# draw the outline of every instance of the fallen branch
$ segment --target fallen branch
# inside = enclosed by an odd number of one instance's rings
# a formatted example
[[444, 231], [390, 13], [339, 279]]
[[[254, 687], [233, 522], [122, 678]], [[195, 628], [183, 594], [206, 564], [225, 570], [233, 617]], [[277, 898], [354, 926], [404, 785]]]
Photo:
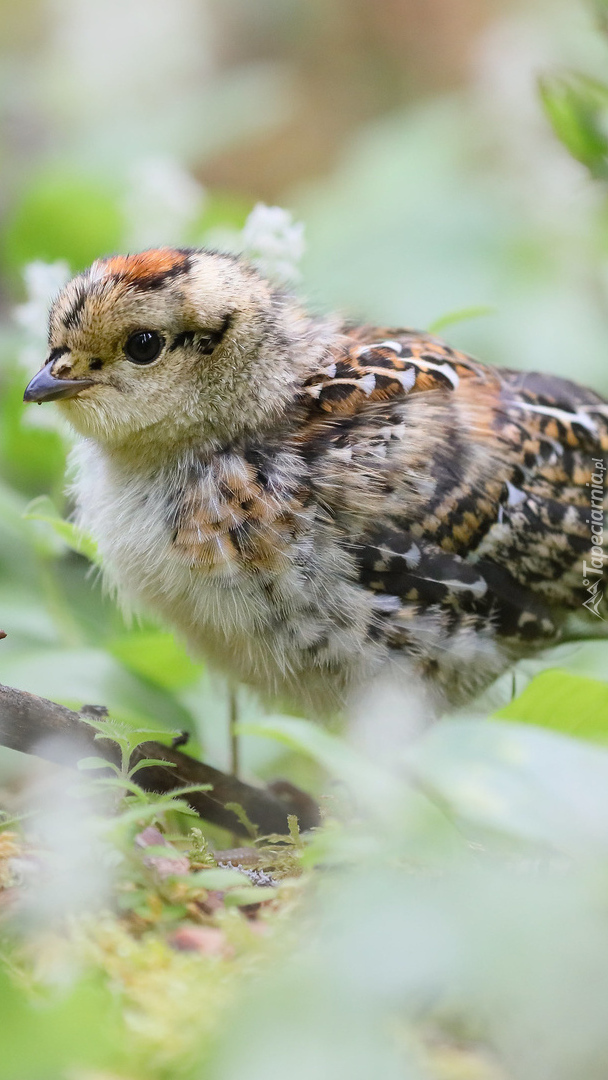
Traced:
[[[254, 787], [197, 760], [175, 748], [153, 741], [141, 743], [132, 754], [131, 765], [143, 759], [160, 759], [168, 762], [167, 767], [160, 765], [143, 768], [137, 773], [137, 781], [145, 791], [162, 793], [193, 784], [211, 784], [213, 790], [188, 794], [185, 798], [196, 812], [204, 819], [240, 835], [248, 835], [245, 827], [226, 804], [240, 803], [250, 821], [258, 826], [262, 835], [287, 832], [289, 814], [296, 814], [303, 832], [319, 823], [319, 811], [315, 802], [307, 795], [291, 785], [279, 781], [275, 790]], [[58, 764], [76, 767], [78, 760], [92, 754], [120, 765], [120, 750], [116, 743], [110, 740], [95, 738], [96, 731], [84, 721], [80, 714], [43, 698], [0, 684], [0, 745], [25, 753], [32, 754]]]

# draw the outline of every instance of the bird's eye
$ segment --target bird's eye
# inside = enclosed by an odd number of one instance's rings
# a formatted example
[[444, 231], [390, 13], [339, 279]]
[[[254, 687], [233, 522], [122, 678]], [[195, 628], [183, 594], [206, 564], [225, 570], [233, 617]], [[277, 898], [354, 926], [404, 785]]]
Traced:
[[163, 339], [156, 331], [146, 330], [141, 330], [131, 334], [125, 343], [124, 350], [127, 359], [136, 364], [143, 365], [152, 363], [159, 355], [162, 349], [164, 343]]

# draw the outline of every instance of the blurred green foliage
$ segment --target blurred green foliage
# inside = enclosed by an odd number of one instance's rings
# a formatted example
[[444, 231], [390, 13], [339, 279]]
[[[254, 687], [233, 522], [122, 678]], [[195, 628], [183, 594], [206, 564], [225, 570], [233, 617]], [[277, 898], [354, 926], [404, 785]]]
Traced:
[[52, 262], [61, 258], [66, 259], [74, 272], [84, 269], [103, 252], [113, 252], [119, 248], [124, 229], [123, 218], [111, 187], [96, 180], [76, 176], [70, 171], [43, 170], [23, 191], [4, 227], [0, 241], [0, 256], [6, 269], [16, 278], [26, 264], [36, 259]]
[[[40, 1080], [60, 1076], [67, 1066], [79, 1069], [111, 1067], [116, 1062], [118, 1048], [125, 1033], [119, 1003], [99, 977], [82, 979], [64, 994], [58, 996], [41, 994], [35, 1004], [30, 1003], [4, 973], [0, 972], [0, 1006], [3, 1017], [3, 1050], [0, 1076], [7, 1080], [19, 1077], [23, 1080]], [[32, 1038], [32, 1026], [37, 1036]]]
[[608, 687], [606, 683], [550, 668], [536, 677], [526, 688], [523, 693], [497, 713], [499, 718], [527, 722], [582, 738], [606, 743], [608, 736], [608, 727], [606, 720], [608, 713]]
[[[264, 870], [281, 882], [256, 893], [214, 860], [211, 848], [231, 841], [206, 829], [195, 837], [174, 810], [149, 805], [124, 818], [103, 806], [93, 814], [95, 842], [102, 833], [121, 886], [58, 924], [20, 918], [2, 923], [0, 1004], [3, 1032], [0, 1077], [9, 1080], [201, 1080], [400, 1077], [415, 1080], [603, 1080], [606, 1070], [608, 775], [608, 736], [608, 642], [576, 640], [521, 663], [471, 708], [432, 729], [386, 764], [387, 707], [379, 700], [366, 750], [297, 716], [267, 716], [243, 687], [238, 693], [243, 765], [248, 780], [286, 776], [320, 796], [326, 819], [316, 834], [266, 844]], [[133, 241], [128, 206], [143, 207], [161, 242], [215, 243], [240, 229], [261, 192], [247, 179], [254, 133], [274, 134], [298, 105], [297, 79], [282, 66], [239, 63], [236, 43], [228, 71], [213, 56], [212, 4], [126, 5], [129, 15], [65, 0], [43, 14], [53, 29], [38, 84], [20, 51], [37, 34], [14, 11], [7, 78], [0, 93], [13, 110], [20, 63], [28, 70], [26, 102], [46, 87], [43, 115], [54, 149], [20, 149], [8, 163], [0, 229], [3, 311], [0, 323], [0, 625], [9, 635], [0, 644], [0, 680], [70, 705], [105, 704], [119, 723], [192, 731], [194, 752], [225, 769], [229, 761], [227, 689], [164, 628], [146, 620], [129, 622], [103, 593], [94, 548], [72, 527], [64, 474], [71, 439], [47, 409], [23, 408], [22, 389], [44, 354], [44, 337], [32, 311], [18, 329], [10, 310], [23, 298], [21, 271], [33, 259], [65, 260], [72, 271]], [[554, 371], [608, 391], [608, 213], [604, 182], [608, 177], [608, 90], [601, 78], [608, 48], [578, 0], [536, 1], [522, 10], [510, 4], [480, 38], [469, 84], [360, 122], [316, 174], [286, 185], [280, 197], [307, 225], [302, 291], [314, 308], [337, 308], [354, 317], [434, 327], [491, 362]], [[33, 764], [0, 749], [0, 778], [10, 801], [21, 784], [32, 802], [17, 856], [2, 855], [9, 829], [0, 819], [0, 897], [26, 895], [47, 843]], [[281, 28], [281, 40], [314, 42], [314, 28], [340, 25], [347, 6], [289, 4], [229, 0], [215, 14], [250, 27]], [[198, 886], [228, 897], [211, 916], [197, 907], [182, 881], [160, 882], [135, 851], [134, 832], [153, 819], [192, 860]], [[134, 189], [129, 167], [149, 161], [161, 145], [193, 199], [189, 216], [172, 190]], [[172, 934], [203, 925], [228, 942], [225, 953], [180, 950]], [[191, 173], [205, 180], [216, 150], [242, 149], [230, 182], [212, 181], [198, 199]], [[313, 113], [311, 136], [341, 104], [335, 94]], [[261, 930], [240, 909], [262, 899]], [[72, 890], [91, 873], [75, 856]], [[342, 81], [361, 73], [354, 61], [338, 70]], [[595, 0], [599, 25], [606, 28], [608, 4]], [[356, 102], [360, 86], [346, 83], [345, 101]], [[552, 133], [534, 94], [541, 73], [541, 99]], [[73, 802], [68, 817], [77, 824], [82, 803]]]
[[593, 178], [604, 180], [608, 179], [608, 86], [599, 81], [580, 74], [546, 77], [540, 81], [541, 98], [554, 130], [571, 155], [587, 167]]

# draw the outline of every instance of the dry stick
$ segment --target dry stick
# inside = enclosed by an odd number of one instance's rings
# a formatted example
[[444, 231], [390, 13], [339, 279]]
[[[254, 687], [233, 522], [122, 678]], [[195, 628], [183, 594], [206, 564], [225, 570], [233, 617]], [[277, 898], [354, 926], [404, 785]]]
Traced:
[[[131, 766], [143, 759], [161, 759], [169, 763], [166, 767], [159, 765], [142, 768], [137, 775], [137, 781], [145, 791], [163, 793], [192, 784], [211, 784], [211, 791], [190, 793], [184, 796], [193, 809], [204, 819], [240, 835], [249, 835], [246, 828], [225, 804], [238, 803], [263, 836], [270, 833], [287, 833], [289, 814], [297, 814], [302, 831], [319, 824], [319, 811], [315, 801], [297, 789], [279, 782], [277, 790], [280, 796], [264, 789], [254, 787], [192, 758], [176, 749], [149, 740], [132, 751]], [[60, 764], [75, 767], [80, 758], [93, 754], [120, 765], [120, 750], [117, 744], [109, 739], [95, 738], [96, 731], [82, 719], [80, 714], [43, 698], [0, 684], [0, 745]]]

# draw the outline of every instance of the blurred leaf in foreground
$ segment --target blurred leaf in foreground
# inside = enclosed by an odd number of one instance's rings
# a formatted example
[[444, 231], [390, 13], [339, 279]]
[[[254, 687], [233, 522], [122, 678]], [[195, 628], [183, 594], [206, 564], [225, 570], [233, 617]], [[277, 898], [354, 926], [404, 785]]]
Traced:
[[46, 1001], [30, 1001], [0, 972], [0, 1001], [3, 1019], [3, 1045], [0, 1075], [8, 1080], [18, 1076], [23, 1080], [39, 1080], [67, 1075], [67, 1068], [75, 1075], [80, 1068], [102, 1068], [116, 1063], [119, 1053], [118, 1047], [124, 1039], [124, 1026], [117, 997], [103, 985], [100, 979], [87, 979], [73, 984], [67, 992], [49, 994]]
[[54, 533], [62, 539], [71, 549], [87, 558], [94, 563], [99, 563], [99, 558], [96, 545], [91, 537], [76, 526], [73, 522], [63, 519], [48, 496], [44, 495], [33, 500], [28, 506], [24, 515], [25, 519], [45, 522], [50, 526]]
[[593, 177], [597, 179], [608, 179], [608, 85], [577, 72], [568, 74], [546, 76], [540, 80], [540, 96], [546, 112], [555, 133], [573, 157], [587, 167]]
[[204, 666], [191, 660], [184, 648], [176, 641], [171, 633], [155, 630], [134, 630], [127, 634], [113, 640], [108, 644], [108, 651], [127, 668], [142, 677], [168, 690], [175, 690], [195, 683], [200, 677]]
[[579, 858], [600, 852], [604, 859], [608, 851], [608, 752], [575, 739], [528, 724], [507, 723], [497, 720], [493, 723], [457, 720], [439, 724], [409, 750], [408, 757], [412, 772], [422, 790], [463, 821], [517, 840], [541, 844]]
[[390, 774], [376, 765], [343, 740], [322, 729], [318, 724], [296, 717], [273, 716], [257, 721], [239, 724], [237, 730], [239, 734], [252, 735], [273, 739], [315, 760], [330, 774], [358, 792], [359, 797], [374, 806], [384, 803], [388, 805], [393, 801], [398, 801], [398, 786], [392, 782]]
[[96, 180], [67, 174], [45, 173], [35, 179], [23, 194], [7, 224], [6, 230], [1, 238], [3, 261], [13, 273], [20, 272], [25, 264], [40, 259], [50, 262], [65, 258], [75, 272], [81, 270], [100, 256], [120, 248], [123, 228], [123, 222], [117, 199]]
[[434, 320], [428, 327], [429, 333], [433, 334], [438, 333], [446, 328], [459, 323], [493, 314], [496, 310], [493, 306], [485, 305], [474, 306], [448, 312]]
[[3, 658], [2, 681], [17, 687], [26, 687], [31, 692], [77, 709], [84, 703], [102, 704], [108, 707], [112, 717], [134, 726], [155, 724], [173, 729], [191, 731], [194, 726], [191, 714], [174, 696], [158, 684], [154, 685], [127, 670], [103, 648], [59, 648], [39, 647], [8, 654]]
[[593, 0], [593, 5], [595, 10], [596, 20], [599, 27], [604, 33], [608, 33], [608, 0]]
[[608, 685], [600, 681], [571, 674], [555, 669], [542, 672], [534, 678], [521, 695], [495, 714], [497, 718], [533, 724], [578, 737], [604, 742], [608, 740]]

